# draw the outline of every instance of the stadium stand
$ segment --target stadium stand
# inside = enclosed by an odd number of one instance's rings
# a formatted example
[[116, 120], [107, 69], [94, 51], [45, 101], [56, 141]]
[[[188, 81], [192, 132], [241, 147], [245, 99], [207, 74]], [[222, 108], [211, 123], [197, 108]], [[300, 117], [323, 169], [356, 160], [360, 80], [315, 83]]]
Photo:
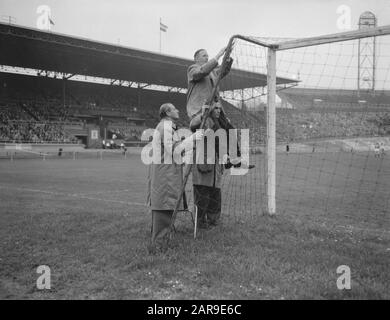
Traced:
[[[185, 105], [185, 94], [147, 90], [73, 81], [66, 81], [66, 90], [65, 105], [61, 96], [65, 80], [0, 73], [1, 88], [0, 103], [1, 141], [21, 140], [35, 142], [49, 141], [74, 142], [74, 135], [84, 127], [85, 116], [96, 117], [103, 116], [108, 119], [107, 127], [109, 139], [114, 132], [122, 139], [135, 141], [140, 139], [143, 130], [147, 127], [153, 127], [157, 123], [158, 108], [163, 103], [169, 101], [175, 104], [180, 110], [183, 126], [188, 126]], [[314, 97], [319, 96], [318, 91], [313, 95], [297, 96], [290, 99], [295, 109], [278, 109], [277, 126], [277, 141], [298, 141], [317, 138], [334, 137], [379, 136], [390, 134], [389, 124], [390, 112], [372, 112], [366, 108], [362, 112], [357, 102], [348, 104], [348, 109], [342, 109], [346, 102], [333, 97], [324, 108], [307, 108]], [[223, 101], [224, 107], [234, 126], [238, 128], [252, 128], [250, 145], [264, 144], [265, 113], [261, 111], [253, 113], [238, 109], [227, 101]], [[376, 100], [383, 108], [387, 99]], [[41, 133], [43, 129], [47, 130], [46, 134]]]
[[280, 141], [300, 141], [309, 139], [324, 138], [338, 138], [359, 137], [384, 136], [390, 134], [390, 91], [362, 92], [359, 93], [355, 90], [310, 89], [308, 88], [290, 88], [277, 92], [281, 99], [285, 99], [290, 104], [292, 108], [278, 110], [277, 125], [277, 139]]
[[39, 122], [11, 120], [6, 122], [6, 124], [0, 127], [0, 140], [4, 142], [25, 143], [25, 142], [38, 143], [50, 142], [63, 143], [73, 143], [78, 141], [73, 137], [67, 136], [64, 130], [63, 124], [59, 123], [45, 123]]
[[265, 116], [263, 112], [262, 113], [258, 112], [254, 113], [248, 112], [237, 108], [233, 105], [227, 101], [223, 100], [223, 105], [226, 112], [229, 118], [232, 123], [236, 128], [241, 129], [250, 128], [250, 146], [252, 147], [266, 143], [265, 142]]
[[[107, 139], [115, 132], [124, 139], [133, 140], [139, 140], [145, 127], [154, 127], [158, 121], [158, 109], [161, 104], [169, 101], [175, 104], [181, 111], [183, 118], [185, 118], [185, 95], [177, 93], [145, 90], [100, 84], [40, 77], [0, 73], [0, 83], [1, 87], [0, 100], [0, 114], [2, 125], [2, 140], [15, 140], [12, 133], [19, 128], [23, 131], [23, 140], [32, 141], [59, 141], [69, 141], [69, 136], [76, 133], [83, 128], [86, 121], [96, 121], [103, 118], [108, 134]], [[35, 125], [40, 128], [42, 123], [48, 128], [51, 123], [57, 125], [56, 134], [49, 135], [35, 134], [31, 130], [31, 136], [27, 134]], [[61, 97], [65, 87], [65, 98]], [[18, 123], [21, 119], [25, 122]], [[181, 125], [186, 125], [185, 120]], [[24, 129], [28, 124], [28, 130]], [[62, 129], [62, 134], [58, 133]], [[7, 131], [4, 127], [8, 127]]]
[[324, 138], [357, 137], [384, 136], [390, 134], [390, 112], [350, 112], [338, 111], [322, 113], [320, 112], [302, 112], [289, 111], [285, 112], [279, 112], [280, 116], [277, 119], [277, 137], [279, 141], [301, 141], [309, 139]]
[[[188, 126], [185, 105], [186, 98], [184, 94], [132, 88], [49, 78], [0, 73], [0, 82], [1, 86], [0, 101], [1, 141], [22, 141], [41, 142], [45, 141], [70, 142], [78, 141], [73, 137], [84, 128], [86, 119], [96, 119], [103, 116], [107, 121], [108, 139], [114, 133], [122, 139], [133, 141], [139, 140], [145, 127], [154, 127], [158, 121], [158, 109], [161, 104], [169, 101], [175, 104], [180, 111], [183, 126]], [[390, 134], [390, 113], [382, 110], [390, 110], [386, 93], [371, 99], [365, 98], [370, 107], [361, 108], [358, 101], [352, 102], [350, 96], [345, 97], [350, 101], [344, 101], [343, 94], [337, 97], [328, 92], [310, 91], [288, 93], [295, 89], [283, 90], [282, 97], [288, 99], [294, 109], [278, 109], [277, 126], [277, 141], [299, 141], [318, 138], [334, 137], [381, 136]], [[238, 109], [227, 101], [223, 101], [224, 107], [234, 126], [238, 128], [252, 128], [250, 145], [265, 144], [265, 111], [249, 112]], [[319, 97], [323, 100], [314, 107], [312, 102], [315, 97]], [[66, 91], [65, 99], [61, 97], [64, 87]], [[382, 112], [374, 112], [379, 106]]]
[[[16, 26], [0, 24], [0, 43], [11, 44], [0, 53], [1, 64], [17, 66], [21, 68], [34, 68], [37, 72], [37, 76], [30, 76], [0, 72], [0, 115], [2, 140], [55, 141], [76, 141], [75, 136], [84, 137], [89, 134], [85, 126], [93, 123], [100, 128], [100, 136], [110, 138], [114, 133], [125, 140], [139, 140], [142, 130], [147, 127], [154, 127], [158, 120], [158, 107], [165, 102], [172, 102], [180, 111], [182, 121], [180, 125], [189, 126], [185, 108], [186, 98], [181, 89], [187, 86], [185, 76], [187, 67], [193, 61], [148, 52], [33, 30]], [[331, 90], [290, 88], [278, 91], [279, 97], [293, 106], [293, 110], [278, 110], [277, 123], [277, 141], [300, 140], [328, 137], [372, 136], [389, 134], [389, 123], [390, 92], [378, 92], [374, 95], [346, 90]], [[252, 113], [238, 109], [228, 102], [223, 101], [225, 109], [234, 126], [238, 128], [251, 128], [251, 145], [264, 144], [265, 138], [265, 112], [261, 111]], [[221, 82], [221, 90], [229, 90], [250, 87], [267, 84], [265, 75], [233, 69], [229, 76], [229, 81]], [[81, 74], [112, 79], [111, 85], [61, 79], [47, 75], [39, 70], [43, 68], [71, 74]], [[167, 91], [151, 90], [147, 83], [137, 88], [130, 84], [126, 87], [117, 85], [121, 80], [132, 84], [146, 82], [172, 87]], [[37, 54], [33, 56], [14, 54], [27, 46], [33, 48]], [[292, 83], [291, 79], [277, 78], [278, 84]], [[48, 131], [47, 135], [42, 133], [43, 128]], [[64, 50], [69, 45], [72, 50]]]
[[285, 100], [292, 105], [292, 107], [298, 110], [307, 109], [316, 109], [325, 112], [330, 112], [333, 110], [357, 111], [368, 108], [385, 111], [390, 108], [390, 91], [380, 90], [374, 92], [370, 91], [365, 91], [359, 92], [355, 90], [337, 89], [322, 89], [300, 88], [288, 88], [277, 92], [280, 98]]
[[[93, 125], [100, 127], [100, 139], [115, 132], [125, 138], [139, 139], [141, 127], [154, 127], [158, 120], [158, 108], [162, 103], [171, 102], [180, 110], [182, 122], [178, 125], [187, 126], [188, 122], [185, 107], [186, 98], [184, 93], [187, 86], [186, 74], [188, 66], [192, 64], [192, 60], [94, 41], [19, 26], [0, 23], [0, 65], [36, 71], [36, 76], [25, 76], [8, 73], [0, 73], [1, 93], [1, 102], [16, 104], [20, 115], [24, 115], [24, 120], [48, 124], [52, 122], [63, 123], [63, 134], [73, 134], [84, 139], [89, 134], [85, 126]], [[232, 69], [229, 76], [230, 81], [220, 83], [221, 91], [248, 88], [266, 84], [266, 76], [256, 72]], [[104, 79], [112, 85], [74, 81], [73, 75], [87, 78]], [[290, 79], [277, 77], [278, 84], [295, 82]], [[166, 91], [157, 91], [155, 86], [164, 86]], [[14, 122], [22, 118], [14, 114], [11, 118]], [[31, 51], [35, 54], [19, 54]]]

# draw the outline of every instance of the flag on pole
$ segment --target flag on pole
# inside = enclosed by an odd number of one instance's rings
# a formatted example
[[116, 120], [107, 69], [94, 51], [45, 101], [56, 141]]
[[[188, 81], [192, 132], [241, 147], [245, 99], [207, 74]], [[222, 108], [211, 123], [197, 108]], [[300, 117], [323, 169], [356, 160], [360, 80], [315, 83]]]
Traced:
[[51, 18], [52, 17], [49, 17], [49, 21], [51, 25], [55, 25], [55, 24]]
[[167, 32], [168, 26], [167, 26], [160, 21], [160, 31]]

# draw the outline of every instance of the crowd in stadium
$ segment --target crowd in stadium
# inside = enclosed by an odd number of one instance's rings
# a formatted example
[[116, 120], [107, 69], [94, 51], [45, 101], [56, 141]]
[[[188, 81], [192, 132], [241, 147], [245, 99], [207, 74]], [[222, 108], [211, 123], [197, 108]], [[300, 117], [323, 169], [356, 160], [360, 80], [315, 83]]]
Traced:
[[[48, 120], [48, 118], [42, 117], [42, 112], [32, 107], [30, 111], [35, 115], [36, 115], [38, 120], [33, 119], [27, 115], [22, 109], [16, 106], [8, 107], [3, 105], [0, 109], [0, 141], [7, 142], [29, 142], [36, 143], [49, 142], [68, 143], [72, 142], [74, 143], [78, 141], [76, 137], [69, 136], [65, 133], [63, 125], [62, 125], [57, 122], [52, 122]], [[57, 119], [61, 120], [62, 118]]]
[[37, 143], [50, 142], [65, 143], [76, 142], [79, 140], [73, 137], [69, 137], [64, 133], [63, 126], [49, 122], [45, 123], [28, 121], [29, 122], [19, 121], [8, 121], [7, 123], [0, 126], [0, 141], [7, 142], [28, 142]]
[[60, 101], [53, 100], [51, 101], [39, 102], [33, 101], [29, 101], [22, 103], [21, 107], [29, 113], [35, 119], [41, 121], [46, 121], [55, 119], [57, 121], [66, 121], [69, 116], [69, 109], [63, 106]]
[[7, 123], [10, 120], [17, 119], [21, 119], [21, 115], [22, 116], [17, 110], [17, 109], [9, 107], [5, 105], [1, 106], [0, 107], [0, 123], [3, 124]]
[[390, 133], [389, 121], [390, 117], [390, 113], [386, 112], [377, 113], [373, 112], [343, 112], [321, 113], [291, 113], [281, 114], [277, 117], [277, 139], [281, 141], [292, 140], [303, 140], [319, 138], [338, 137], [351, 137], [382, 136]]
[[[115, 124], [106, 128], [126, 140], [140, 140], [144, 127], [155, 127], [157, 122], [155, 109], [160, 106], [162, 100], [173, 101], [182, 115], [177, 125], [188, 127], [189, 122], [186, 116], [185, 101], [179, 94], [156, 92], [152, 90], [143, 92], [142, 108], [133, 106], [137, 103], [134, 89], [109, 88], [88, 84], [79, 83], [75, 84], [68, 83], [68, 93], [64, 102], [61, 96], [61, 92], [50, 87], [54, 83], [48, 80], [38, 89], [30, 82], [24, 84], [15, 76], [8, 76], [10, 84], [6, 86], [1, 86], [0, 99], [0, 140], [5, 141], [25, 141], [36, 142], [49, 141], [56, 142], [77, 141], [66, 134], [63, 126], [54, 123], [79, 122], [83, 124], [82, 120], [75, 120], [74, 116], [87, 115], [92, 116], [101, 115], [103, 111], [116, 113], [113, 117], [119, 117]], [[336, 110], [332, 112], [306, 112], [277, 110], [276, 124], [277, 136], [277, 141], [301, 141], [309, 139], [335, 137], [380, 136], [389, 134], [389, 127], [390, 117], [388, 112], [351, 112]], [[227, 101], [223, 101], [224, 108], [233, 125], [237, 128], [250, 128], [250, 145], [264, 144], [266, 136], [266, 118], [264, 112], [253, 113], [237, 109]], [[145, 119], [143, 124], [130, 124], [129, 117], [136, 119]], [[23, 80], [31, 81], [30, 77]], [[21, 91], [21, 85], [25, 90]]]
[[[382, 136], [390, 134], [390, 112], [324, 112], [296, 112], [291, 110], [287, 112], [278, 112], [276, 119], [276, 137], [277, 141], [302, 141], [310, 139], [327, 138], [338, 138], [359, 137]], [[266, 136], [266, 122], [264, 112], [257, 112], [255, 117], [229, 116], [237, 128], [250, 128], [250, 145], [265, 144]]]
[[[284, 141], [292, 140], [299, 141], [318, 138], [335, 137], [380, 136], [390, 133], [389, 125], [390, 113], [386, 112], [317, 112], [289, 112], [277, 114], [277, 141]], [[0, 141], [20, 141], [41, 142], [45, 141], [60, 142], [74, 142], [78, 139], [68, 137], [64, 131], [62, 126], [51, 122], [57, 114], [56, 123], [68, 120], [69, 109], [50, 103], [44, 103], [25, 102], [21, 105], [12, 107], [1, 106], [0, 111]], [[252, 116], [233, 107], [224, 105], [229, 117], [234, 125], [238, 128], [250, 128], [251, 145], [265, 143], [265, 117], [258, 113], [256, 117]], [[143, 130], [123, 122], [109, 128], [124, 139], [133, 140], [140, 140]]]

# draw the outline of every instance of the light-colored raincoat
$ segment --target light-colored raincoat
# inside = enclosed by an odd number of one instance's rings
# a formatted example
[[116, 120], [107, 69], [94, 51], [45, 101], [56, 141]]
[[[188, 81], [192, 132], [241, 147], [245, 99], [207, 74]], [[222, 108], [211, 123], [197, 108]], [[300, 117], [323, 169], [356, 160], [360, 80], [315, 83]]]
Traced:
[[[148, 180], [147, 205], [149, 205], [151, 210], [174, 210], [178, 197], [180, 191], [183, 178], [183, 165], [176, 164], [173, 158], [173, 151], [175, 148], [181, 141], [175, 130], [175, 125], [170, 119], [162, 119], [155, 129], [160, 133], [161, 141], [161, 164], [149, 164]], [[169, 130], [173, 138], [171, 142], [164, 144], [164, 122]], [[172, 164], [164, 164], [164, 158], [168, 155], [172, 156]], [[183, 200], [181, 206], [183, 205]]]

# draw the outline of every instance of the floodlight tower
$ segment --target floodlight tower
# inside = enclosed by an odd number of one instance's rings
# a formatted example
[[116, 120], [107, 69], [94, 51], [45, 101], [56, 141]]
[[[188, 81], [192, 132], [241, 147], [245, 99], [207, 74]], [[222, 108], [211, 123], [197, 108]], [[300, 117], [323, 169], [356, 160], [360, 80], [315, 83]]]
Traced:
[[[359, 96], [361, 91], [375, 91], [376, 58], [376, 37], [369, 37], [369, 38], [358, 39], [358, 82], [357, 84], [358, 94]], [[372, 12], [366, 11], [360, 15], [358, 25], [360, 29], [372, 28], [377, 26], [377, 19]]]

